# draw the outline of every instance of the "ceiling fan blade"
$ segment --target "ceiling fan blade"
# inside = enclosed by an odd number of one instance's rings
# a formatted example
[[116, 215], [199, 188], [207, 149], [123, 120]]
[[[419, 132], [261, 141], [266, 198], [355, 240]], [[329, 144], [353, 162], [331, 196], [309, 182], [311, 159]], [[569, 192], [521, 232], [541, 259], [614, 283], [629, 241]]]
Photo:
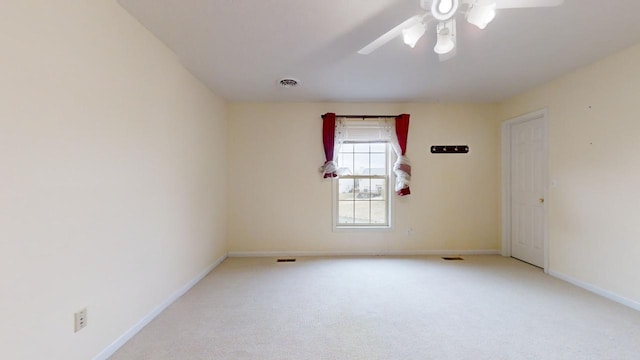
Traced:
[[565, 0], [496, 0], [496, 9], [507, 8], [521, 8], [544, 7], [553, 7], [561, 5]]
[[418, 15], [411, 17], [387, 32], [370, 43], [358, 51], [358, 53], [363, 55], [367, 55], [371, 53], [390, 41], [396, 37], [402, 34], [402, 30], [410, 27], [422, 21], [427, 14], [422, 15]]

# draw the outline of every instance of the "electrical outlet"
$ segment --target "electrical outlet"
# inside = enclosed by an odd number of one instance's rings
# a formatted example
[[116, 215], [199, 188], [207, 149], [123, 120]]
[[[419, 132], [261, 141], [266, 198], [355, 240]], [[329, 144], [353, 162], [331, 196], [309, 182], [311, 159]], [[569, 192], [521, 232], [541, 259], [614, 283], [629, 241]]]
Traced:
[[77, 332], [81, 330], [85, 327], [87, 326], [87, 309], [85, 308], [74, 314], [75, 322], [75, 332]]

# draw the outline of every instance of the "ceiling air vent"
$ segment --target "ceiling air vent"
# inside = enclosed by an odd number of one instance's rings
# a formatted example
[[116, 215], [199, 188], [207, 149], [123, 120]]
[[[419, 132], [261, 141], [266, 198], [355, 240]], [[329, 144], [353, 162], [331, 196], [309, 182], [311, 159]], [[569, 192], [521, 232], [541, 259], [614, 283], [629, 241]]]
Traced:
[[298, 86], [299, 82], [298, 80], [291, 78], [284, 78], [279, 81], [280, 86], [288, 89], [293, 88]]

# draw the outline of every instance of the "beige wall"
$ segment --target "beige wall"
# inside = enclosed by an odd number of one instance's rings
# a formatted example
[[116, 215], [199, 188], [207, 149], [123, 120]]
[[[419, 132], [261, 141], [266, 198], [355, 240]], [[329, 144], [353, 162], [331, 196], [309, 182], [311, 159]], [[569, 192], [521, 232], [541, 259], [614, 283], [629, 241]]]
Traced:
[[[0, 359], [91, 359], [162, 302], [226, 253], [226, 106], [182, 68], [173, 54], [113, 1], [60, 0], [56, 1], [20, 0], [0, 3], [0, 256]], [[90, 326], [78, 333], [73, 333], [73, 313], [87, 306]]]
[[640, 198], [640, 112], [638, 108], [640, 97], [640, 44], [632, 47], [505, 102], [501, 108], [501, 118], [506, 119], [545, 107], [549, 108], [549, 145], [550, 179], [557, 180], [557, 187], [548, 189], [550, 272], [565, 276], [640, 303], [640, 228], [638, 221]]
[[[499, 250], [500, 133], [496, 105], [448, 104], [415, 104], [238, 103], [229, 105], [230, 162], [229, 252], [276, 252], [383, 253], [452, 250]], [[342, 114], [411, 114], [407, 155], [413, 164], [412, 195], [401, 198], [394, 196], [393, 231], [332, 232], [331, 180], [322, 180], [318, 169], [324, 160], [321, 136], [322, 121], [320, 115], [327, 112]], [[466, 155], [431, 155], [428, 147], [436, 144], [468, 144], [472, 150]], [[411, 235], [406, 234], [409, 228], [413, 229]]]

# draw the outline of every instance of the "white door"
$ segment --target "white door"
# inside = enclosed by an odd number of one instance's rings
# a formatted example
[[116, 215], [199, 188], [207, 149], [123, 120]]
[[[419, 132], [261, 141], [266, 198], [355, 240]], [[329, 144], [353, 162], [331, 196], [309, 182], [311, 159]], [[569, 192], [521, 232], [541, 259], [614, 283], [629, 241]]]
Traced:
[[510, 150], [511, 228], [511, 256], [539, 267], [544, 267], [545, 245], [544, 237], [546, 224], [544, 208], [546, 165], [545, 157], [546, 153], [546, 119], [542, 117], [538, 117], [510, 125]]

